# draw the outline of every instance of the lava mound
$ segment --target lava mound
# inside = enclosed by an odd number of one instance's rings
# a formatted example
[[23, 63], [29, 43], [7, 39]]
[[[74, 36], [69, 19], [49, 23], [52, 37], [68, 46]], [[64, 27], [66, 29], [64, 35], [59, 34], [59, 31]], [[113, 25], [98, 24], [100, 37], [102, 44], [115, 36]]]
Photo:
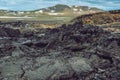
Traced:
[[84, 24], [96, 25], [100, 25], [104, 24], [115, 23], [113, 22], [117, 23], [115, 22], [120, 22], [120, 10], [114, 10], [112, 11], [102, 12], [91, 14], [83, 15], [76, 18], [71, 21], [72, 22], [80, 22]]

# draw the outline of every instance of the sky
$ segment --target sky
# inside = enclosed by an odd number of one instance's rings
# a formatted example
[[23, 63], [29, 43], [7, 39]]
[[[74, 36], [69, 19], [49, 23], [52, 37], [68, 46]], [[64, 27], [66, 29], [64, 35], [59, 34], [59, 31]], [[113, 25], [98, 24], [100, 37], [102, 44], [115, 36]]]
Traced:
[[120, 9], [120, 0], [0, 0], [0, 9], [10, 10], [21, 11], [32, 10], [44, 8], [51, 6], [53, 6], [57, 4], [61, 4], [74, 5], [84, 6], [95, 7], [105, 10], [111, 10]]

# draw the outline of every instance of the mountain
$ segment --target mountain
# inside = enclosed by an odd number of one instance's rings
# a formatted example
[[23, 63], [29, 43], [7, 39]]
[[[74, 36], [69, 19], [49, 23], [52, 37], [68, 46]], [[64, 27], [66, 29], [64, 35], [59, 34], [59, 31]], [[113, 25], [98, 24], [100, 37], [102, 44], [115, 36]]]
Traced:
[[100, 9], [95, 7], [81, 6], [73, 6], [75, 5], [71, 6], [61, 4], [57, 4], [57, 5], [50, 7], [37, 10], [35, 10], [36, 14], [37, 12], [40, 13], [38, 12], [45, 13], [49, 13], [47, 14], [52, 13], [61, 13], [66, 14], [64, 13], [70, 14], [74, 14], [72, 13], [76, 14], [80, 14], [84, 12], [91, 13], [101, 12], [104, 11]]
[[44, 11], [49, 12], [55, 11], [53, 12], [61, 12], [65, 10], [66, 9], [70, 9], [70, 7], [66, 5], [58, 4], [57, 5], [50, 7], [41, 9]]
[[16, 11], [4, 10], [0, 10], [0, 16], [9, 16], [7, 15], [16, 16], [34, 16], [39, 14], [52, 15], [69, 15], [78, 14], [76, 15], [83, 14], [94, 13], [98, 12], [102, 12], [103, 10], [100, 9], [95, 7], [81, 6], [70, 6], [61, 4], [57, 4], [57, 5], [46, 8], [38, 9], [39, 10], [27, 11]]

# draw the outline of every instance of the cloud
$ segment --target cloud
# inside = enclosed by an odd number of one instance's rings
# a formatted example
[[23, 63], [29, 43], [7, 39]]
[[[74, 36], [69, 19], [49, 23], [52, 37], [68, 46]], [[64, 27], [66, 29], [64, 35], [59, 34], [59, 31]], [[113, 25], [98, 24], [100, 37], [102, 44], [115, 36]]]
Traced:
[[6, 10], [10, 8], [6, 7], [0, 6], [0, 9], [3, 9]]
[[120, 0], [0, 0], [0, 8], [14, 10], [31, 10], [38, 9], [46, 7], [55, 5], [56, 4], [60, 4], [75, 5], [88, 6], [92, 7], [96, 7], [106, 10], [115, 9], [119, 9], [120, 4]]

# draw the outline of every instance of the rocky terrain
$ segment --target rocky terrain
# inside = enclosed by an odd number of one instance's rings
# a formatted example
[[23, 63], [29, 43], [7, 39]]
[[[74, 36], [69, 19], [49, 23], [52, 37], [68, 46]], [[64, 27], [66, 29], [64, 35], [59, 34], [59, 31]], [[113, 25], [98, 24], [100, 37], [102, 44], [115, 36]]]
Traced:
[[115, 10], [111, 11], [104, 12], [89, 14], [80, 16], [72, 20], [71, 22], [82, 22], [84, 24], [99, 25], [108, 24], [110, 23], [112, 23], [116, 22], [114, 23], [120, 22], [120, 10]]
[[75, 22], [81, 22], [85, 25], [90, 25], [99, 26], [103, 28], [105, 30], [113, 31], [120, 32], [120, 10], [115, 10], [111, 11], [103, 12], [98, 13], [90, 14], [80, 16], [70, 21], [74, 23]]
[[77, 21], [72, 24], [67, 25], [63, 25], [58, 28], [50, 29], [40, 29], [36, 31], [22, 32], [18, 29], [9, 28], [5, 26], [1, 26], [0, 29], [0, 80], [119, 80], [120, 78], [120, 34], [118, 33], [113, 33], [104, 30], [100, 27], [87, 25], [83, 25], [83, 23]]

